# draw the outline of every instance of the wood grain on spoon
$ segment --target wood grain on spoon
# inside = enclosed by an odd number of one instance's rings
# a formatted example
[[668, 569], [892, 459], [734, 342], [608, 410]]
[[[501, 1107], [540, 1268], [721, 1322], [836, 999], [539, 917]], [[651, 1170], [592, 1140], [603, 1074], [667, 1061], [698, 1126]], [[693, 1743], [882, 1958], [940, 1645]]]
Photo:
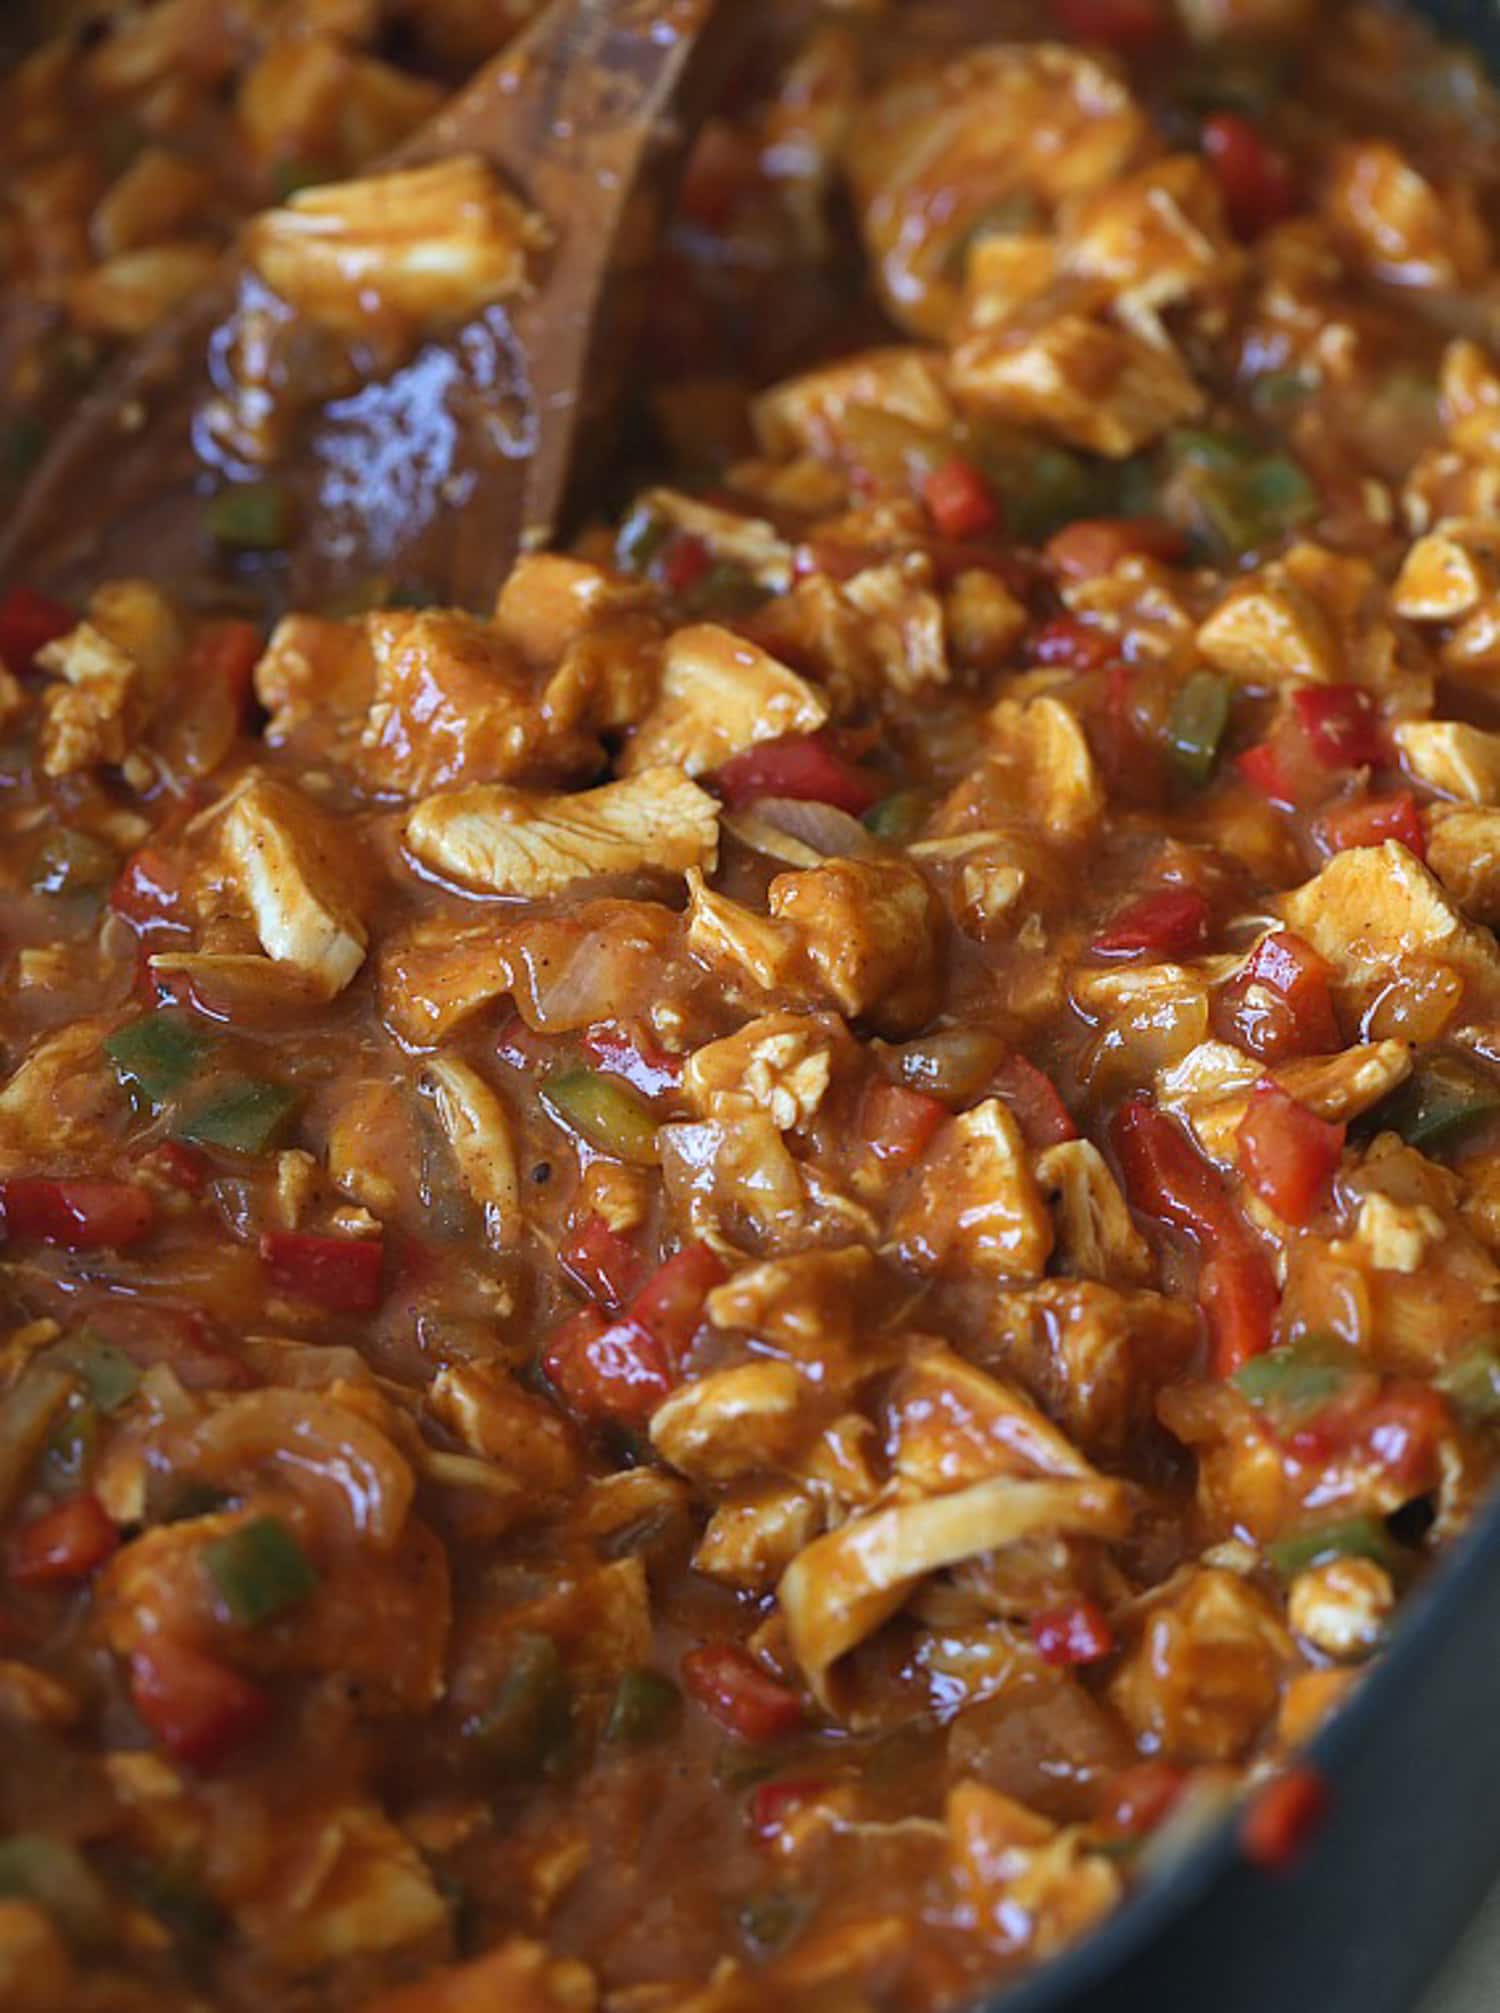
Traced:
[[[552, 536], [563, 514], [574, 468], [598, 443], [622, 385], [663, 193], [663, 167], [721, 79], [735, 40], [734, 0], [561, 0], [381, 166], [383, 172], [478, 157], [545, 226], [547, 245], [528, 261], [527, 287], [399, 348], [374, 301], [366, 342], [332, 344], [312, 328], [299, 366], [300, 314], [263, 289], [239, 251], [215, 284], [153, 331], [79, 407], [28, 484], [0, 539], [0, 576], [75, 595], [106, 575], [141, 574], [205, 600], [239, 598], [269, 614], [286, 605], [324, 606], [360, 593], [373, 580], [460, 605], [487, 606], [518, 550]], [[276, 325], [282, 432], [270, 456], [246, 457], [213, 418], [237, 392], [232, 343], [248, 312]], [[272, 553], [230, 557], [207, 528], [208, 501], [228, 485], [268, 481], [288, 506], [290, 537]]]

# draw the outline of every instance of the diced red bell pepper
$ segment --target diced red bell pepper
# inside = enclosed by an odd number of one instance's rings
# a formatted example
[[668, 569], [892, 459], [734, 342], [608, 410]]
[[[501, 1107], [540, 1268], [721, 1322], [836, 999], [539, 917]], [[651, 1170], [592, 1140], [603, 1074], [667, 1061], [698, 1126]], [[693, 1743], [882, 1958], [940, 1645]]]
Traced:
[[1280, 749], [1274, 741], [1266, 741], [1250, 747], [1235, 757], [1235, 767], [1257, 792], [1280, 808], [1290, 810], [1296, 807], [1297, 798]]
[[1299, 1763], [1288, 1768], [1252, 1793], [1240, 1821], [1240, 1844], [1245, 1857], [1253, 1864], [1271, 1873], [1285, 1873], [1303, 1856], [1327, 1815], [1330, 1799], [1326, 1780], [1311, 1766]]
[[1060, 666], [1080, 671], [1100, 670], [1119, 657], [1121, 640], [1111, 633], [1091, 626], [1072, 616], [1059, 616], [1045, 622], [1031, 638], [1031, 654], [1037, 663], [1050, 666]]
[[1011, 1111], [1030, 1150], [1036, 1151], [1080, 1137], [1078, 1129], [1050, 1077], [1020, 1053], [1011, 1053], [999, 1066], [992, 1079], [992, 1088]]
[[33, 671], [35, 655], [46, 645], [69, 633], [77, 624], [77, 618], [65, 606], [25, 586], [13, 586], [0, 599], [0, 662], [15, 675]]
[[1088, 579], [1113, 572], [1123, 560], [1133, 557], [1147, 557], [1172, 562], [1184, 557], [1188, 549], [1186, 537], [1176, 526], [1155, 518], [1102, 518], [1076, 521], [1055, 534], [1044, 547], [1044, 560], [1057, 572], [1071, 579]]
[[954, 456], [929, 473], [922, 486], [923, 501], [934, 524], [943, 537], [960, 540], [990, 536], [1001, 527], [1001, 513], [996, 497], [981, 471], [961, 456]]
[[173, 1759], [201, 1768], [212, 1768], [260, 1731], [270, 1716], [270, 1699], [264, 1691], [227, 1665], [185, 1643], [157, 1636], [142, 1644], [131, 1658], [131, 1699], [138, 1716]]
[[1272, 225], [1296, 213], [1300, 203], [1298, 185], [1289, 163], [1242, 114], [1219, 110], [1203, 120], [1202, 148], [1218, 179], [1233, 228], [1241, 238], [1255, 238]]
[[1303, 1225], [1314, 1212], [1340, 1162], [1346, 1135], [1345, 1125], [1324, 1120], [1268, 1078], [1256, 1084], [1237, 1134], [1237, 1162], [1250, 1187], [1288, 1224]]
[[109, 904], [114, 911], [139, 929], [161, 924], [175, 924], [184, 921], [181, 877], [174, 863], [157, 849], [148, 846], [142, 848], [126, 861], [112, 888]]
[[1162, 0], [1052, 0], [1053, 12], [1059, 28], [1070, 37], [1126, 52], [1148, 48], [1162, 41], [1170, 31], [1170, 18]]
[[547, 1377], [573, 1412], [597, 1425], [615, 1422], [642, 1427], [675, 1387], [663, 1346], [645, 1326], [628, 1314], [611, 1323], [595, 1308], [585, 1308], [562, 1324], [550, 1337], [541, 1359]]
[[951, 1114], [939, 1100], [901, 1085], [879, 1081], [870, 1085], [862, 1102], [861, 1129], [878, 1160], [891, 1167], [906, 1168], [918, 1162], [939, 1129]]
[[32, 1238], [77, 1250], [126, 1248], [140, 1242], [154, 1228], [155, 1210], [147, 1191], [127, 1182], [19, 1177], [0, 1183], [0, 1209], [8, 1238]]
[[237, 713], [245, 714], [252, 696], [252, 674], [264, 648], [260, 632], [254, 623], [232, 618], [207, 621], [199, 632], [188, 655], [185, 676], [189, 688], [219, 680], [227, 690]]
[[681, 1364], [703, 1319], [704, 1304], [710, 1292], [728, 1276], [723, 1262], [708, 1246], [693, 1244], [684, 1247], [663, 1263], [630, 1302], [630, 1315], [648, 1332], [665, 1352], [669, 1363]]
[[759, 744], [731, 758], [709, 779], [732, 810], [742, 808], [766, 796], [825, 802], [858, 818], [888, 792], [883, 782], [836, 753], [819, 734], [793, 736]]
[[604, 1021], [589, 1025], [581, 1036], [582, 1046], [600, 1069], [619, 1076], [644, 1096], [655, 1097], [681, 1086], [685, 1064], [684, 1057], [660, 1047], [636, 1022]]
[[641, 1254], [629, 1240], [614, 1229], [597, 1213], [591, 1213], [572, 1229], [559, 1248], [558, 1261], [573, 1280], [595, 1300], [610, 1308], [622, 1307], [641, 1284], [646, 1270]]
[[1111, 1654], [1115, 1647], [1115, 1637], [1107, 1617], [1096, 1601], [1082, 1598], [1033, 1616], [1031, 1623], [1032, 1639], [1043, 1662], [1060, 1667], [1082, 1665], [1098, 1661]]
[[1116, 912], [1094, 938], [1091, 947], [1098, 956], [1125, 956], [1151, 952], [1166, 957], [1182, 956], [1201, 944], [1208, 931], [1209, 905], [1200, 890], [1185, 886], [1169, 886], [1145, 893]]
[[752, 1830], [763, 1839], [777, 1835], [797, 1811], [826, 1794], [830, 1787], [828, 1779], [817, 1777], [796, 1777], [761, 1783], [753, 1790], [749, 1803], [749, 1817]]
[[803, 1707], [796, 1693], [766, 1674], [744, 1648], [728, 1643], [711, 1643], [690, 1652], [682, 1659], [682, 1676], [687, 1691], [721, 1727], [741, 1740], [754, 1743], [771, 1741], [795, 1733], [804, 1723]]
[[1224, 1033], [1241, 1047], [1268, 1062], [1332, 1052], [1343, 1046], [1331, 989], [1331, 966], [1302, 939], [1286, 931], [1273, 931], [1259, 940], [1241, 972], [1225, 986], [1217, 1008]]
[[1209, 1255], [1199, 1279], [1199, 1298], [1209, 1329], [1213, 1370], [1222, 1380], [1231, 1377], [1248, 1362], [1273, 1347], [1280, 1302], [1279, 1290], [1268, 1258], [1246, 1229], [1236, 1221], [1226, 1240]]
[[1186, 1770], [1162, 1759], [1146, 1759], [1106, 1778], [1107, 1805], [1102, 1814], [1103, 1822], [1118, 1835], [1130, 1838], [1146, 1836], [1166, 1818], [1178, 1802], [1190, 1779]]
[[1452, 1420], [1444, 1399], [1431, 1386], [1408, 1381], [1393, 1383], [1371, 1396], [1364, 1379], [1351, 1386], [1351, 1396], [1342, 1403], [1336, 1400], [1286, 1434], [1283, 1444], [1302, 1460], [1323, 1464], [1360, 1455], [1377, 1464], [1412, 1497], [1433, 1486], [1438, 1478], [1440, 1449], [1452, 1430]]
[[1176, 1226], [1195, 1240], [1206, 1254], [1198, 1292], [1209, 1325], [1216, 1373], [1224, 1377], [1272, 1345], [1279, 1302], [1278, 1288], [1268, 1260], [1240, 1217], [1220, 1176], [1197, 1152], [1174, 1121], [1141, 1098], [1123, 1105], [1111, 1126], [1111, 1138], [1132, 1204], [1144, 1212]]
[[1420, 860], [1426, 859], [1426, 838], [1413, 793], [1405, 791], [1386, 796], [1361, 799], [1331, 808], [1317, 821], [1316, 836], [1330, 852], [1382, 844], [1395, 839]]
[[8, 1568], [10, 1580], [28, 1588], [73, 1581], [87, 1576], [119, 1547], [119, 1533], [95, 1494], [86, 1491], [66, 1499], [19, 1529], [9, 1548]]
[[1292, 694], [1293, 714], [1315, 754], [1326, 767], [1336, 769], [1378, 765], [1384, 757], [1378, 718], [1369, 696], [1362, 688], [1351, 684], [1301, 685]]
[[672, 594], [681, 595], [688, 593], [702, 581], [713, 568], [712, 553], [702, 539], [690, 533], [678, 533], [670, 539], [662, 554], [661, 569], [663, 583]]
[[336, 1313], [372, 1313], [381, 1303], [385, 1251], [383, 1238], [363, 1238], [283, 1231], [262, 1232], [259, 1243], [260, 1257], [272, 1281], [280, 1290]]

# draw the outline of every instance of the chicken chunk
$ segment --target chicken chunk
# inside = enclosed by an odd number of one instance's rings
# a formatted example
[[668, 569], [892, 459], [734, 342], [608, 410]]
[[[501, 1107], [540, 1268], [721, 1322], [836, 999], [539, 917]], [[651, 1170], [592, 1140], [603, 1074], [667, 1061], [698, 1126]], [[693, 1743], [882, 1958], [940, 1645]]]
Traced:
[[1396, 641], [1382, 611], [1383, 589], [1368, 561], [1334, 553], [1314, 544], [1300, 544], [1234, 587], [1198, 630], [1198, 649], [1215, 667], [1251, 685], [1274, 686], [1285, 681], [1341, 682], [1352, 680], [1380, 693], [1391, 686], [1396, 676]]
[[942, 351], [894, 346], [866, 352], [786, 381], [761, 394], [751, 414], [763, 452], [781, 459], [800, 453], [837, 460], [842, 424], [851, 407], [871, 406], [933, 431], [947, 431], [956, 416], [946, 385], [946, 364]]
[[1500, 805], [1500, 736], [1459, 721], [1410, 721], [1398, 724], [1393, 733], [1407, 767], [1424, 785], [1466, 803], [1484, 806]]
[[1500, 923], [1500, 809], [1434, 805], [1425, 814], [1428, 866], [1470, 920], [1493, 928]]
[[1071, 444], [1118, 460], [1129, 456], [1203, 409], [1202, 392], [1171, 347], [1076, 312], [1045, 318], [1036, 310], [1036, 327], [1019, 318], [1001, 331], [967, 338], [952, 354], [952, 386], [959, 403], [984, 415], [1053, 433]]
[[255, 219], [246, 235], [249, 262], [271, 288], [317, 324], [341, 335], [360, 336], [374, 312], [423, 333], [461, 321], [492, 301], [522, 291], [530, 259], [550, 239], [546, 226], [503, 188], [490, 164], [475, 154], [461, 154], [420, 166], [306, 189]]
[[1138, 1285], [1150, 1280], [1154, 1269], [1150, 1251], [1135, 1226], [1119, 1186], [1099, 1151], [1089, 1140], [1062, 1141], [1036, 1157], [1035, 1170], [1040, 1187], [1053, 1203], [1062, 1270], [1076, 1277]]
[[712, 869], [718, 854], [718, 803], [675, 768], [661, 766], [575, 795], [536, 796], [499, 786], [480, 786], [430, 797], [417, 806], [406, 823], [406, 841], [422, 863], [486, 894], [546, 896], [591, 877], [651, 870], [679, 874], [691, 868]]
[[789, 1364], [775, 1362], [755, 1362], [713, 1372], [687, 1383], [665, 1400], [651, 1419], [652, 1444], [670, 1465], [700, 1484], [725, 1483], [779, 1468], [809, 1431], [808, 1386]]
[[934, 829], [943, 835], [1018, 817], [1033, 825], [1049, 839], [1063, 843], [1085, 837], [1097, 824], [1106, 804], [1104, 788], [1078, 716], [1062, 701], [1044, 694], [1029, 700], [1002, 699], [986, 714], [980, 764], [959, 784], [933, 819]]
[[1117, 1456], [1134, 1436], [1153, 1425], [1156, 1394], [1185, 1368], [1200, 1341], [1197, 1310], [1185, 1301], [1149, 1290], [1123, 1289], [1089, 1280], [1049, 1280], [1007, 1295], [996, 1323], [996, 1338], [1006, 1367], [1080, 1446], [1100, 1456]]
[[1294, 1632], [1326, 1655], [1341, 1660], [1359, 1660], [1379, 1646], [1396, 1603], [1395, 1590], [1387, 1570], [1373, 1560], [1356, 1557], [1339, 1557], [1305, 1570], [1296, 1577], [1288, 1594], [1288, 1619]]
[[937, 1002], [940, 904], [920, 872], [901, 861], [870, 859], [831, 859], [820, 867], [778, 876], [770, 885], [768, 904], [772, 920], [791, 926], [820, 985], [848, 1018], [865, 1018], [877, 1030], [892, 1037], [915, 1032], [930, 1018]]
[[299, 1824], [271, 1880], [235, 1910], [240, 1930], [280, 1968], [294, 1972], [310, 1972], [341, 1959], [384, 1952], [422, 1941], [447, 1927], [447, 1906], [418, 1851], [375, 1805], [353, 1802], [319, 1821]]
[[627, 775], [662, 765], [674, 765], [690, 776], [702, 775], [758, 742], [815, 731], [828, 720], [827, 702], [804, 680], [761, 648], [714, 624], [705, 623], [675, 632], [663, 650], [659, 696], [629, 741], [620, 769]]
[[593, 2013], [598, 2003], [594, 1980], [587, 1967], [573, 1959], [553, 1959], [543, 1944], [514, 1937], [471, 1962], [431, 1973], [416, 1983], [384, 1991], [368, 2003], [364, 2013], [492, 2013], [502, 2007], [506, 2013]]
[[847, 1032], [834, 1017], [776, 1013], [753, 1020], [733, 1034], [697, 1050], [688, 1060], [684, 1078], [684, 1090], [701, 1116], [714, 1118], [757, 1109], [767, 1112], [780, 1131], [799, 1129], [815, 1115], [832, 1081], [835, 1046], [849, 1047]]
[[966, 1912], [985, 1939], [998, 1953], [1044, 1959], [1075, 1941], [1118, 1904], [1124, 1889], [1121, 1873], [1107, 1857], [1086, 1849], [1080, 1829], [1062, 1828], [1012, 1798], [975, 1781], [961, 1781], [949, 1793], [947, 1811], [955, 1887]]
[[935, 1140], [922, 1169], [918, 1190], [897, 1218], [892, 1235], [905, 1261], [925, 1272], [948, 1268], [973, 1271], [987, 1277], [1021, 1280], [1041, 1276], [1053, 1245], [1053, 1226], [1014, 1117], [999, 1099], [991, 1098], [958, 1116]]
[[499, 1095], [472, 1066], [453, 1056], [436, 1056], [429, 1061], [424, 1072], [444, 1132], [465, 1186], [482, 1212], [489, 1241], [497, 1245], [516, 1245], [523, 1233], [519, 1177], [508, 1117]]
[[1293, 1643], [1269, 1598], [1251, 1583], [1221, 1568], [1203, 1568], [1191, 1570], [1148, 1609], [1138, 1641], [1129, 1650], [1110, 1687], [1110, 1696], [1138, 1737], [1155, 1742], [1169, 1757], [1187, 1762], [1229, 1761], [1242, 1755], [1275, 1714], [1282, 1684], [1294, 1661]]
[[1482, 987], [1500, 982], [1500, 956], [1492, 934], [1467, 922], [1433, 874], [1396, 841], [1376, 847], [1355, 848], [1336, 854], [1316, 877], [1284, 897], [1283, 909], [1288, 925], [1333, 966], [1343, 987], [1358, 1000], [1368, 1001], [1400, 975], [1402, 965], [1415, 958], [1443, 966]]
[[1463, 186], [1438, 187], [1388, 140], [1372, 138], [1349, 143], [1337, 149], [1321, 203], [1334, 237], [1348, 257], [1374, 278], [1403, 285], [1458, 290], [1474, 286], [1488, 272], [1492, 255], [1490, 237], [1473, 195]]

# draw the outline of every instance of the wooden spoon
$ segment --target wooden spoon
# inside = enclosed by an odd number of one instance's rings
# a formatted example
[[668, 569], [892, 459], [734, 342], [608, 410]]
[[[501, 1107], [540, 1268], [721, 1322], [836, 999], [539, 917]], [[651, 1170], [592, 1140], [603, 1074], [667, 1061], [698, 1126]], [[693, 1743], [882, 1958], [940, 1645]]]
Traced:
[[[748, 11], [734, 0], [559, 0], [382, 165], [399, 169], [477, 153], [545, 222], [552, 236], [526, 296], [490, 307], [346, 394], [310, 406], [270, 466], [227, 465], [203, 425], [246, 266], [231, 257], [221, 278], [145, 338], [79, 406], [28, 483], [0, 539], [0, 578], [76, 596], [103, 577], [140, 574], [202, 603], [241, 604], [270, 616], [284, 607], [345, 604], [377, 584], [468, 607], [487, 607], [519, 551], [550, 538], [563, 518], [573, 474], [598, 446], [631, 361], [669, 162], [723, 80]], [[207, 501], [230, 481], [268, 478], [290, 507], [291, 539], [273, 552], [227, 553], [206, 528]]]

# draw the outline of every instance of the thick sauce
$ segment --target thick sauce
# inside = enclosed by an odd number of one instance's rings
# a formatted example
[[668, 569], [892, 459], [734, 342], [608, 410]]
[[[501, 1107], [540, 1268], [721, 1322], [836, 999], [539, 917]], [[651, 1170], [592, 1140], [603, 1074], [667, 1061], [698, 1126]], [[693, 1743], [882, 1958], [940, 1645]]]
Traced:
[[[930, 2013], [1066, 1946], [1244, 1789], [1247, 1851], [1280, 1862], [1317, 1804], [1296, 1752], [1356, 1683], [1429, 1560], [1469, 1523], [1493, 1471], [1500, 1404], [1500, 572], [1495, 100], [1472, 64], [1383, 7], [1211, 0], [1056, 0], [1045, 40], [1029, 10], [913, 4], [777, 11], [760, 58], [695, 146], [659, 287], [650, 485], [570, 552], [530, 555], [483, 614], [421, 605], [413, 583], [366, 579], [265, 631], [288, 529], [271, 453], [206, 510], [193, 568], [100, 582], [66, 606], [18, 580], [0, 603], [0, 1314], [0, 2008], [553, 2013]], [[227, 404], [265, 430], [358, 359], [390, 369], [402, 343], [284, 253], [297, 204], [252, 227], [280, 293], [222, 342]], [[241, 18], [172, 1], [38, 53], [9, 87], [57, 122], [122, 40]], [[401, 185], [369, 226], [364, 284], [443, 342], [399, 229]], [[442, 275], [449, 305], [527, 239], [522, 220], [471, 187], [478, 226]], [[426, 64], [472, 62], [453, 6], [401, 10]], [[327, 35], [352, 64], [393, 60], [367, 9], [328, 7]], [[112, 86], [147, 125], [163, 116], [145, 74]], [[35, 307], [35, 248], [11, 280], [16, 328]], [[10, 124], [31, 175], [69, 153]], [[354, 231], [368, 182], [331, 196], [332, 230]], [[221, 57], [190, 111], [226, 103]]]

